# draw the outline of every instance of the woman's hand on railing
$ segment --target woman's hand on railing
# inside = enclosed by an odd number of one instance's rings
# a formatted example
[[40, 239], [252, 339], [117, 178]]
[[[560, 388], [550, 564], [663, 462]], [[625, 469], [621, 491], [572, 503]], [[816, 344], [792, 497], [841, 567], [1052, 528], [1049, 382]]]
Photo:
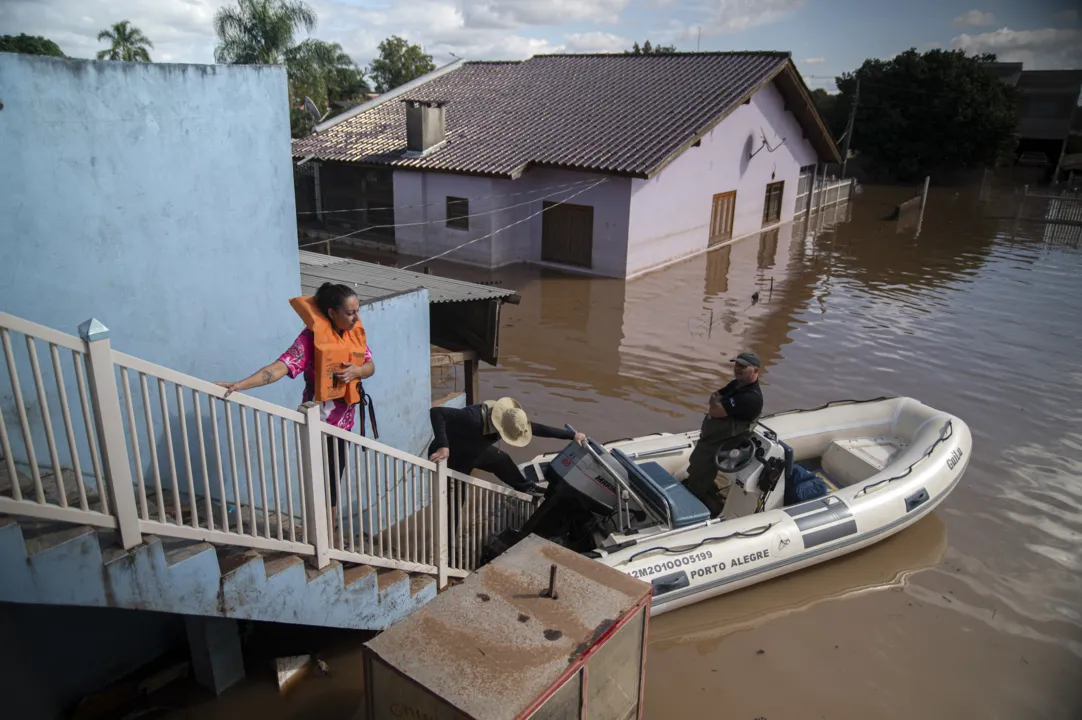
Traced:
[[243, 390], [240, 382], [214, 382], [215, 385], [225, 388], [226, 392], [223, 398], [227, 398], [234, 392]]
[[449, 448], [444, 447], [439, 449], [435, 452], [430, 455], [429, 460], [432, 462], [439, 462], [446, 461], [449, 457]]

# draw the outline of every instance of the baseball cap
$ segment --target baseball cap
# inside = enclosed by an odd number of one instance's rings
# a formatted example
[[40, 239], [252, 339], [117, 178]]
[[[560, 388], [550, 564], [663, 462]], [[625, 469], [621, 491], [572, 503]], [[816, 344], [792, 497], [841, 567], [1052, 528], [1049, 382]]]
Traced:
[[761, 368], [761, 361], [758, 355], [753, 352], [743, 352], [733, 359], [732, 362], [747, 366], [749, 365], [757, 368]]

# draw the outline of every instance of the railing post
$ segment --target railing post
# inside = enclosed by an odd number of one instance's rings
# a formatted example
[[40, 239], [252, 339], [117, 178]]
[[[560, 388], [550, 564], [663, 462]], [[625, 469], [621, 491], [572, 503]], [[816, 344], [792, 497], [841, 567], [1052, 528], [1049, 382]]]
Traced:
[[324, 473], [320, 408], [317, 403], [309, 402], [301, 406], [305, 417], [301, 447], [304, 472], [302, 487], [306, 500], [306, 522], [310, 539], [315, 550], [312, 560], [317, 570], [326, 567], [330, 562], [329, 552], [330, 546], [330, 538], [327, 519], [327, 500], [324, 490]]
[[448, 582], [449, 556], [449, 540], [448, 491], [449, 477], [446, 461], [439, 461], [437, 465], [437, 484], [434, 495], [435, 503], [435, 526], [434, 530], [437, 546], [436, 565], [438, 569], [437, 584], [437, 589], [441, 590], [447, 586]]
[[127, 451], [108, 330], [100, 321], [92, 318], [79, 326], [79, 334], [87, 345], [89, 365], [89, 381], [97, 431], [102, 457], [104, 478], [98, 478], [99, 492], [110, 492], [113, 501], [112, 508], [116, 518], [121, 543], [124, 549], [130, 549], [142, 543], [134, 489]]

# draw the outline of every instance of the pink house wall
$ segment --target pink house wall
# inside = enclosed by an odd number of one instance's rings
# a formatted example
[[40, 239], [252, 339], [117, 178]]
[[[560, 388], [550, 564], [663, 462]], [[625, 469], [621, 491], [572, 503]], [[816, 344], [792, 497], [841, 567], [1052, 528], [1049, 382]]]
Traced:
[[[800, 166], [817, 163], [817, 156], [793, 114], [785, 110], [782, 96], [772, 84], [755, 93], [749, 104], [739, 107], [702, 139], [701, 146], [688, 149], [651, 180], [632, 180], [628, 246], [627, 276], [632, 276], [707, 249], [713, 195], [735, 190], [737, 194], [732, 240], [737, 240], [761, 230], [766, 186], [769, 182], [785, 181], [780, 222], [792, 220]], [[762, 132], [775, 152], [762, 147]], [[748, 159], [749, 139], [752, 152], [759, 151], [752, 159]]]

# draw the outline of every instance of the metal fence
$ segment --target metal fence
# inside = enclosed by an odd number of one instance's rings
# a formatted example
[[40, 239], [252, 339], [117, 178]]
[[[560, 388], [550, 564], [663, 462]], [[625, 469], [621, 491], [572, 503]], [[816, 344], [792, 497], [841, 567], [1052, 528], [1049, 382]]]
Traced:
[[1015, 211], [1014, 216], [1016, 220], [1029, 220], [1048, 223], [1082, 226], [1082, 189], [1066, 187], [1033, 187], [1026, 185], [1020, 191], [1015, 193]]
[[304, 555], [319, 569], [336, 560], [438, 575], [442, 587], [448, 577], [465, 575], [479, 566], [481, 550], [492, 536], [524, 522], [534, 508], [533, 496], [460, 474], [416, 456], [321, 422], [317, 403], [308, 403], [298, 412], [235, 392], [227, 398], [222, 387], [111, 349], [106, 328], [92, 320], [80, 327], [81, 339], [0, 312], [0, 334], [9, 387], [0, 386], [0, 514], [116, 529], [125, 550], [139, 544], [146, 534]]

